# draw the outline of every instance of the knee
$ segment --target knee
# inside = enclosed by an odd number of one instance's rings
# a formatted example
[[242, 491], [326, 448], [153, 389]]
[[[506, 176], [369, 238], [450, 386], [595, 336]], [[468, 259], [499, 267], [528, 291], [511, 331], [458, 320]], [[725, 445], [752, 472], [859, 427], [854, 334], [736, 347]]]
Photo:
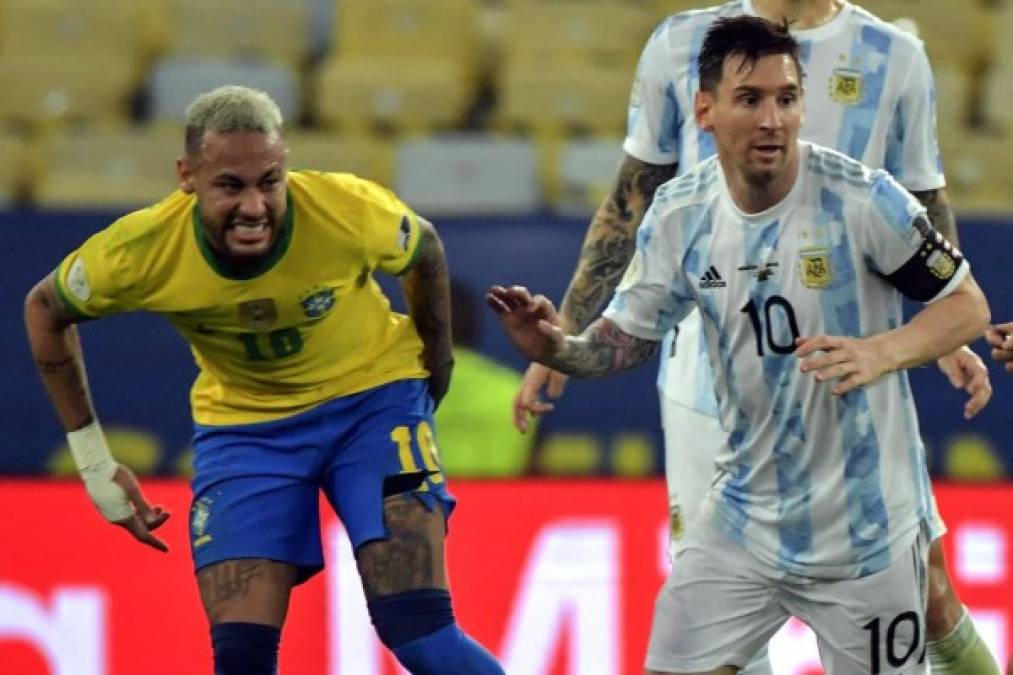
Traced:
[[413, 590], [373, 599], [368, 604], [369, 613], [378, 636], [385, 646], [393, 650], [417, 639], [435, 632], [448, 625], [454, 623], [454, 619], [449, 592], [442, 589], [433, 588]]
[[211, 632], [214, 653], [215, 675], [276, 675], [278, 646], [280, 638], [280, 629], [269, 625], [246, 623], [230, 623], [218, 624], [212, 627]]

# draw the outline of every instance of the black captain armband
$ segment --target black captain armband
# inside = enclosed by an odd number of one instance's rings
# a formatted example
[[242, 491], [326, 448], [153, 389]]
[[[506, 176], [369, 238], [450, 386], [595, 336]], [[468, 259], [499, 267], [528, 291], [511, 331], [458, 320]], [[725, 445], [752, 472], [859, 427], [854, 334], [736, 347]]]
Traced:
[[920, 240], [919, 248], [913, 256], [892, 274], [883, 276], [886, 280], [908, 298], [921, 302], [927, 302], [937, 296], [947, 285], [956, 273], [964, 259], [960, 251], [953, 246], [938, 232], [934, 229], [924, 215], [917, 215], [914, 221], [911, 235], [914, 240]]

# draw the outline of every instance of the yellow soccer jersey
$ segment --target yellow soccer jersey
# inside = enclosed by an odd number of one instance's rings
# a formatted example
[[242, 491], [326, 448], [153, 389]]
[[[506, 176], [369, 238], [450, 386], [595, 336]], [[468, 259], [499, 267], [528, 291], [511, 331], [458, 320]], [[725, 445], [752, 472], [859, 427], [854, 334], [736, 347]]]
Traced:
[[409, 317], [393, 312], [371, 273], [376, 269], [398, 275], [411, 266], [420, 242], [416, 215], [390, 191], [349, 174], [292, 171], [288, 175], [288, 212], [272, 252], [254, 269], [230, 270], [212, 255], [202, 235], [196, 198], [178, 190], [154, 206], [127, 215], [93, 236], [63, 261], [56, 272], [57, 288], [65, 304], [84, 316], [94, 317], [142, 309], [164, 315], [190, 344], [200, 370], [190, 395], [195, 422], [207, 425], [252, 423], [293, 415], [328, 400], [397, 380], [428, 377], [421, 361], [422, 343]]

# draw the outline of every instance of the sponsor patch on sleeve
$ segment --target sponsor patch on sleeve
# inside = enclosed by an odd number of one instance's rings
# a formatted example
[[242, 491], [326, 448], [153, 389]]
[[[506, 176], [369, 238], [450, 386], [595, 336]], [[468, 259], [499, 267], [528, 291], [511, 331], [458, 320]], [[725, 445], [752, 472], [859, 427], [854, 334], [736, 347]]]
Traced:
[[89, 300], [91, 293], [90, 287], [83, 259], [79, 257], [72, 263], [67, 275], [66, 286], [69, 292], [77, 299], [83, 301]]

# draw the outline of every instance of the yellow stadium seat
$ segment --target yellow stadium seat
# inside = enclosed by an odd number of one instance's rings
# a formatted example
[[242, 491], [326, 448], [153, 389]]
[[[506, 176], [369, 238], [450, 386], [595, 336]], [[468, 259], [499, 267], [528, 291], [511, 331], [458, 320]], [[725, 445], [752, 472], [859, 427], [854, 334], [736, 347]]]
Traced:
[[39, 206], [51, 208], [95, 207], [110, 208], [141, 206], [156, 202], [176, 188], [175, 160], [182, 152], [183, 140], [181, 131], [168, 132], [142, 129], [103, 130], [85, 133], [59, 135], [49, 139], [43, 150], [43, 169], [34, 189], [34, 200]]
[[236, 58], [254, 58], [294, 66], [300, 66], [308, 55], [310, 43], [310, 29], [307, 3], [283, 0], [171, 0], [170, 10], [172, 18], [168, 47], [170, 53], [189, 57]]
[[135, 62], [150, 54], [158, 45], [158, 24], [164, 16], [164, 0], [146, 0], [142, 3], [134, 0], [91, 0], [87, 2], [74, 2], [67, 0], [3, 0], [0, 4], [0, 53], [27, 58], [51, 52], [59, 53], [69, 60], [75, 57], [80, 50], [91, 51], [102, 49], [124, 60]]
[[321, 65], [315, 77], [314, 105], [318, 120], [326, 125], [339, 125], [355, 131], [377, 127], [392, 127], [406, 133], [423, 132], [458, 126], [474, 98], [478, 68], [476, 53], [478, 7], [473, 0], [342, 0], [338, 6], [336, 46], [332, 57]]
[[551, 2], [518, 3], [507, 8], [505, 19], [505, 59], [508, 68], [518, 65], [537, 64], [546, 69], [578, 65], [613, 67], [619, 65], [625, 66], [634, 64], [652, 28], [652, 18], [646, 10], [636, 5], [618, 4], [577, 0], [559, 0]]
[[344, 59], [415, 61], [441, 61], [460, 67], [470, 68], [473, 64], [478, 26], [478, 3], [473, 0], [339, 0], [336, 22], [335, 53]]
[[334, 59], [324, 65], [317, 74], [314, 102], [318, 121], [327, 126], [341, 126], [351, 132], [359, 133], [378, 127], [392, 127], [404, 133], [434, 130], [455, 126], [463, 117], [472, 99], [472, 87], [460, 75], [438, 63], [424, 61], [396, 63], [376, 61], [353, 61]]
[[496, 122], [498, 127], [507, 130], [529, 130], [542, 135], [566, 135], [576, 133], [589, 133], [595, 135], [614, 135], [624, 133], [628, 98], [634, 74], [634, 67], [611, 69], [577, 68], [570, 70], [552, 70], [536, 67], [529, 69], [515, 68], [506, 73], [500, 87], [500, 96]]
[[289, 150], [289, 167], [323, 171], [346, 172], [371, 180], [387, 187], [392, 187], [394, 178], [394, 145], [387, 141], [361, 136], [353, 137], [320, 132], [288, 131], [284, 137]]
[[53, 122], [78, 120], [116, 122], [128, 119], [130, 112], [130, 99], [136, 84], [136, 74], [134, 64], [101, 51], [80, 50], [70, 58], [60, 52], [42, 52], [30, 59], [0, 56], [0, 90], [6, 94], [0, 98], [0, 120], [31, 128], [44, 126]]
[[0, 134], [0, 206], [7, 205], [21, 197], [30, 181], [30, 170], [26, 170], [29, 144], [25, 137], [18, 135]]
[[971, 133], [959, 127], [944, 126], [940, 129], [939, 134], [947, 183], [947, 191], [957, 212], [1008, 212], [1013, 210], [1013, 153], [1009, 152], [1010, 135], [1001, 136]]

